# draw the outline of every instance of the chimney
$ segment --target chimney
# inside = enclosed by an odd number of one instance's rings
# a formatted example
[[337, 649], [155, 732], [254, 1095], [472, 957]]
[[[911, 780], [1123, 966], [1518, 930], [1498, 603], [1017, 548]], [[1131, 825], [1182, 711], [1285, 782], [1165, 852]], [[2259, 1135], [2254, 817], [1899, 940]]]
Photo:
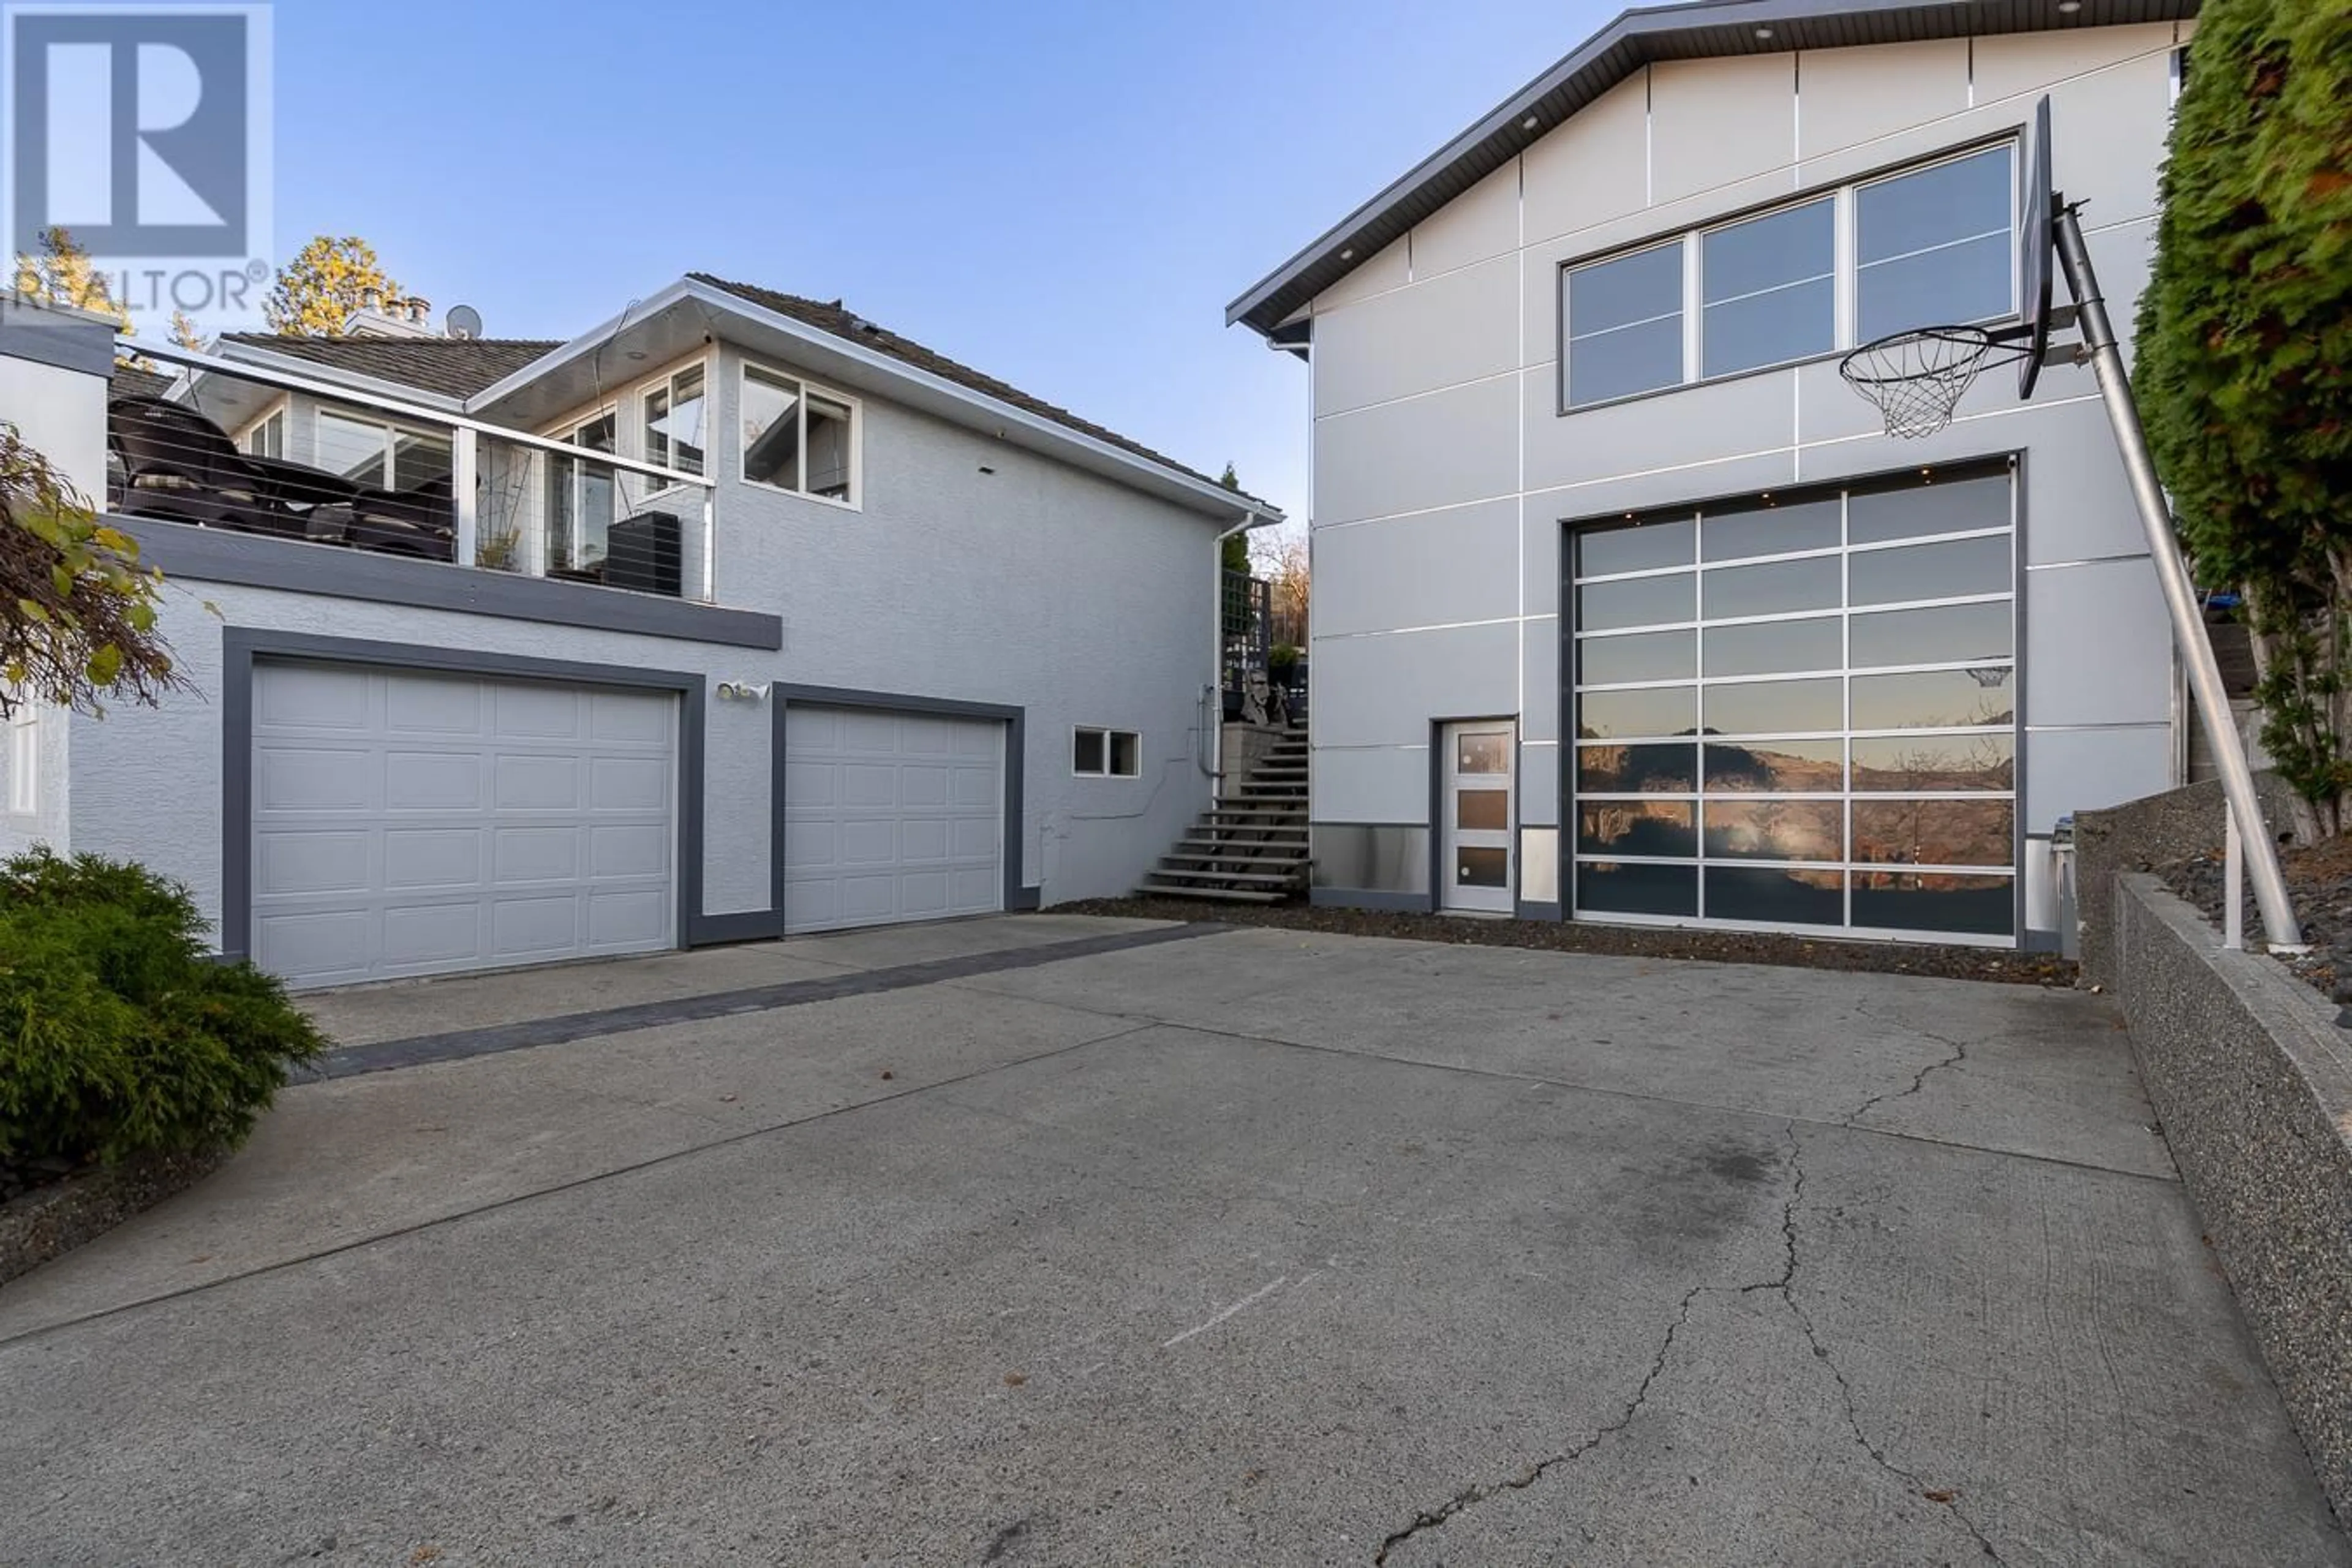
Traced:
[[429, 323], [430, 303], [425, 297], [414, 296], [407, 300], [408, 319], [415, 324], [425, 325]]
[[383, 310], [384, 297], [381, 289], [370, 288], [362, 291], [362, 305], [363, 310], [379, 313]]

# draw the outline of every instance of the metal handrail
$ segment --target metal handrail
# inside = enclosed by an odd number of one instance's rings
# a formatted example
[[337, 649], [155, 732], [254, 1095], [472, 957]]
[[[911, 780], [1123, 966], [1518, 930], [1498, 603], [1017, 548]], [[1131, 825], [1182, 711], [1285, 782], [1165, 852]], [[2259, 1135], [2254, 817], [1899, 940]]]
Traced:
[[675, 484], [716, 489], [717, 479], [611, 453], [593, 451], [561, 440], [426, 405], [412, 403], [341, 383], [282, 371], [276, 367], [173, 346], [163, 347], [117, 338], [119, 357], [145, 358], [213, 372], [225, 376], [363, 407], [418, 423], [446, 426], [569, 458], [587, 458], [599, 464]]

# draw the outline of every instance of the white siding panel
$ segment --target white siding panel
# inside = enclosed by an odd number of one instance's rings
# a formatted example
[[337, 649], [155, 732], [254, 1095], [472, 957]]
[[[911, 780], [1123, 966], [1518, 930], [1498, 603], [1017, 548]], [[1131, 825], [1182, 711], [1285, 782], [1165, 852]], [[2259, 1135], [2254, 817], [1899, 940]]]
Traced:
[[1518, 637], [1514, 623], [1371, 637], [1316, 638], [1312, 647], [1316, 679], [1314, 732], [1318, 746], [1427, 744], [1429, 722], [1441, 718], [1511, 716], [1517, 712]]
[[1516, 159], [1491, 174], [1418, 226], [1411, 235], [1412, 276], [1417, 280], [1514, 252], [1518, 243], [1519, 170]]
[[1558, 384], [1548, 372], [1527, 375], [1524, 414], [1527, 426], [1526, 483], [1531, 490], [1788, 448], [1794, 440], [1796, 402], [1790, 372], [1765, 374], [1694, 386], [1679, 392], [1590, 408], [1564, 416], [1558, 412]]
[[1642, 71], [1623, 82], [1530, 146], [1523, 156], [1525, 235], [1528, 242], [1551, 237], [1637, 212], [1647, 204], [1647, 71]]
[[1370, 749], [1318, 748], [1312, 756], [1310, 816], [1317, 823], [1368, 823], [1427, 824], [1431, 806], [1430, 754], [1426, 742], [1415, 746]]
[[2013, 96], [2046, 90], [2060, 81], [2090, 73], [2141, 55], [2168, 51], [2173, 35], [2172, 23], [2156, 23], [2125, 26], [2087, 27], [1988, 36], [1974, 40], [1973, 68], [1977, 100], [1980, 105]]
[[1936, 117], [1960, 112], [1968, 108], [1969, 82], [1969, 40], [1954, 39], [1803, 52], [1798, 61], [1799, 155], [1808, 158], [1855, 145]]
[[2024, 621], [2029, 725], [2168, 724], [2173, 684], [2173, 644], [2168, 619], [2150, 610], [2162, 603], [2153, 563], [2145, 558], [2031, 571], [2026, 575]]
[[1509, 493], [1517, 489], [1516, 386], [1510, 378], [1497, 379], [1318, 420], [1316, 425], [1317, 523], [1336, 523], [1454, 505]]
[[2127, 803], [2171, 788], [2175, 742], [2168, 724], [2140, 727], [2029, 732], [2023, 740], [2024, 832], [2048, 834], [2061, 816]]
[[1312, 365], [1317, 414], [1326, 415], [1506, 374], [1516, 366], [1518, 337], [1517, 259], [1510, 256], [1443, 275], [1318, 318]]
[[1500, 618], [1516, 614], [1517, 594], [1517, 502], [1507, 500], [1318, 531], [1314, 544], [1315, 627], [1327, 635]]
[[1407, 240], [1401, 237], [1364, 261], [1314, 300], [1313, 307], [1318, 314], [1405, 284], [1411, 277]]
[[1793, 163], [1795, 157], [1795, 56], [1784, 55], [1660, 62], [1652, 68], [1651, 129], [1652, 203], [1660, 205]]

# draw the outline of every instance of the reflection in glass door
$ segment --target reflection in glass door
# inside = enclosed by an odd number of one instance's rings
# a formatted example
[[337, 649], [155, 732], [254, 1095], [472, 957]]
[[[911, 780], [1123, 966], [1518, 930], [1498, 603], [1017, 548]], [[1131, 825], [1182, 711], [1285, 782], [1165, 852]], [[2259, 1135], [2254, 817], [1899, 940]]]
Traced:
[[1994, 942], [2015, 938], [2017, 697], [2013, 484], [2006, 464], [1939, 469], [1801, 495], [1769, 496], [1580, 530], [1573, 538], [1574, 910], [1587, 919], [1754, 926]]
[[1445, 909], [1510, 913], [1514, 911], [1513, 840], [1515, 730], [1509, 722], [1485, 721], [1451, 724], [1445, 730], [1444, 796], [1441, 805], [1444, 835], [1443, 901]]

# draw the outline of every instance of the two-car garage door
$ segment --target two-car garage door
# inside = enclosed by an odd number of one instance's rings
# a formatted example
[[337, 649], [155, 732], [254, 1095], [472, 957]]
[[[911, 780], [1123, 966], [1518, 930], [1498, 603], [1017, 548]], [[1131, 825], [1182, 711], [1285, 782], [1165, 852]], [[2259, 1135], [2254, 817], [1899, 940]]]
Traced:
[[[662, 950], [679, 944], [679, 697], [671, 690], [488, 678], [385, 667], [263, 659], [255, 664], [251, 697], [250, 943], [255, 962], [299, 987]], [[786, 929], [799, 932], [993, 911], [1003, 908], [1005, 724], [954, 715], [796, 705], [787, 708], [782, 822]]]
[[677, 696], [670, 691], [481, 679], [382, 668], [263, 660], [255, 666], [252, 691], [251, 937], [256, 962], [300, 987], [670, 948], [677, 940]]

